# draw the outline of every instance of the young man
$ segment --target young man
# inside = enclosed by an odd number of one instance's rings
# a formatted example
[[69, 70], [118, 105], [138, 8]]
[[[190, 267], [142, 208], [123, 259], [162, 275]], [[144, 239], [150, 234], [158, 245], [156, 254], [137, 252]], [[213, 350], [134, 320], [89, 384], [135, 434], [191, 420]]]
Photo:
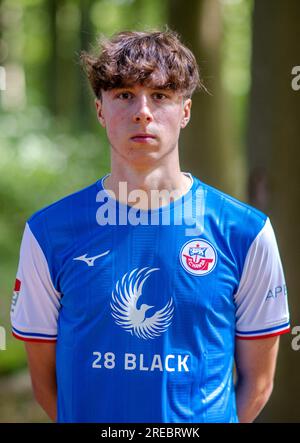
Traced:
[[[188, 124], [191, 114], [191, 96], [197, 86], [201, 86], [195, 57], [171, 31], [158, 32], [123, 32], [101, 43], [100, 55], [81, 54], [95, 95], [98, 120], [106, 131], [111, 147], [111, 172], [90, 186], [35, 213], [27, 222], [22, 243], [11, 317], [14, 336], [25, 341], [34, 392], [37, 400], [55, 422], [252, 422], [264, 406], [271, 394], [280, 335], [290, 330], [285, 282], [278, 249], [269, 218], [259, 211], [205, 184], [190, 174], [181, 171], [178, 156], [179, 131]], [[234, 361], [238, 380], [234, 386], [233, 373]], [[156, 191], [162, 191], [158, 199]]]

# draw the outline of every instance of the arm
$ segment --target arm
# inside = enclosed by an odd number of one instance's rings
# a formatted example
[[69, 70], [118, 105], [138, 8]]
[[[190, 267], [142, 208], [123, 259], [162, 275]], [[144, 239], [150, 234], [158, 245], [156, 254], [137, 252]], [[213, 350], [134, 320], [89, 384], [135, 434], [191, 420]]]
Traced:
[[32, 227], [27, 222], [23, 235], [20, 251], [20, 257], [11, 309], [11, 317], [12, 333], [17, 339], [25, 341], [25, 345], [33, 390], [35, 398], [52, 420], [56, 421], [56, 399], [57, 395], [56, 380], [56, 354], [57, 324], [60, 308], [60, 301], [61, 295], [54, 287], [51, 276], [51, 266], [48, 261], [45, 252], [49, 252], [44, 244], [42, 236], [39, 239], [41, 243], [35, 238], [34, 230], [40, 233], [40, 225], [34, 220]]
[[245, 423], [252, 422], [256, 418], [267, 402], [272, 392], [273, 386], [273, 382], [279, 345], [279, 336], [261, 339], [251, 340], [244, 340], [236, 339], [236, 343], [235, 360], [237, 373], [236, 394], [237, 414], [241, 423]]
[[31, 378], [32, 386], [35, 398], [40, 405], [45, 411], [52, 421], [56, 422], [57, 409], [56, 405], [57, 397], [56, 374], [56, 356], [55, 352], [56, 348], [56, 343], [43, 343], [25, 342], [25, 345]]

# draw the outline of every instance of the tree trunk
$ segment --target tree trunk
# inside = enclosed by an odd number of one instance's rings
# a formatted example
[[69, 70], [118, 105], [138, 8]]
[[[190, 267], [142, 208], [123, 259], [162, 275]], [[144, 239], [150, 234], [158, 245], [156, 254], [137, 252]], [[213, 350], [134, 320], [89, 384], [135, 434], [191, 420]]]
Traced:
[[[91, 130], [98, 124], [96, 116], [96, 112], [93, 101], [94, 101], [94, 95], [89, 85], [85, 74], [79, 63], [79, 58], [75, 61], [78, 63], [76, 72], [78, 81], [77, 87], [78, 95], [78, 103], [76, 106], [77, 110], [76, 115], [76, 120], [77, 128], [85, 130]], [[90, 49], [89, 45], [96, 39], [95, 31], [92, 23], [90, 19], [90, 11], [94, 0], [80, 0], [80, 28], [79, 51], [84, 50], [89, 51]]]
[[227, 192], [237, 195], [243, 193], [238, 188], [240, 165], [232, 141], [232, 129], [226, 108], [226, 98], [221, 83], [221, 54], [222, 24], [220, 3], [216, 0], [171, 0], [169, 6], [169, 26], [181, 35], [184, 43], [193, 51], [200, 68], [204, 82], [211, 93], [210, 95], [202, 91], [193, 95], [192, 117], [188, 127], [183, 130], [180, 141], [181, 161], [183, 169], [191, 171], [202, 180]]
[[57, 2], [59, 0], [46, 0], [46, 5], [49, 18], [49, 29], [48, 33], [49, 43], [49, 56], [47, 62], [45, 66], [45, 99], [46, 105], [53, 115], [57, 114], [57, 81], [58, 73], [57, 50], [57, 30], [56, 26]]

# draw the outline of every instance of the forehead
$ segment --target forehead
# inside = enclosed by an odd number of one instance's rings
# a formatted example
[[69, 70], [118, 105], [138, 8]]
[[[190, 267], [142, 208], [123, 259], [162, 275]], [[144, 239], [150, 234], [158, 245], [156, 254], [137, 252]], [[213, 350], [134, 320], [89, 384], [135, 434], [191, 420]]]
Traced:
[[154, 85], [149, 86], [142, 84], [132, 84], [128, 83], [128, 84], [125, 83], [121, 85], [113, 88], [107, 91], [112, 91], [117, 90], [124, 89], [152, 91], [153, 90], [168, 90], [171, 92], [176, 92], [164, 86]]

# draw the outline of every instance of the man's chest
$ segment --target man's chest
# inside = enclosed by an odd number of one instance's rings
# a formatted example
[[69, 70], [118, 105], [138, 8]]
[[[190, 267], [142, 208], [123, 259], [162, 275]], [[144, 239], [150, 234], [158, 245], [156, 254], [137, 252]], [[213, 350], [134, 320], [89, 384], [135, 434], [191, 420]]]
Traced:
[[228, 253], [229, 249], [226, 244], [215, 240], [219, 236], [203, 234], [199, 236], [189, 237], [185, 235], [185, 230], [179, 227], [145, 227], [141, 226], [129, 229], [125, 227], [99, 231], [96, 235], [79, 237], [74, 247], [62, 252], [62, 263], [59, 278], [59, 282], [62, 295], [62, 307], [72, 315], [102, 315], [109, 312], [114, 316], [116, 321], [130, 321], [135, 323], [157, 315], [164, 323], [177, 313], [184, 311], [188, 315], [201, 315], [213, 309], [223, 311], [234, 309], [233, 296], [238, 284], [238, 278], [234, 258]]

